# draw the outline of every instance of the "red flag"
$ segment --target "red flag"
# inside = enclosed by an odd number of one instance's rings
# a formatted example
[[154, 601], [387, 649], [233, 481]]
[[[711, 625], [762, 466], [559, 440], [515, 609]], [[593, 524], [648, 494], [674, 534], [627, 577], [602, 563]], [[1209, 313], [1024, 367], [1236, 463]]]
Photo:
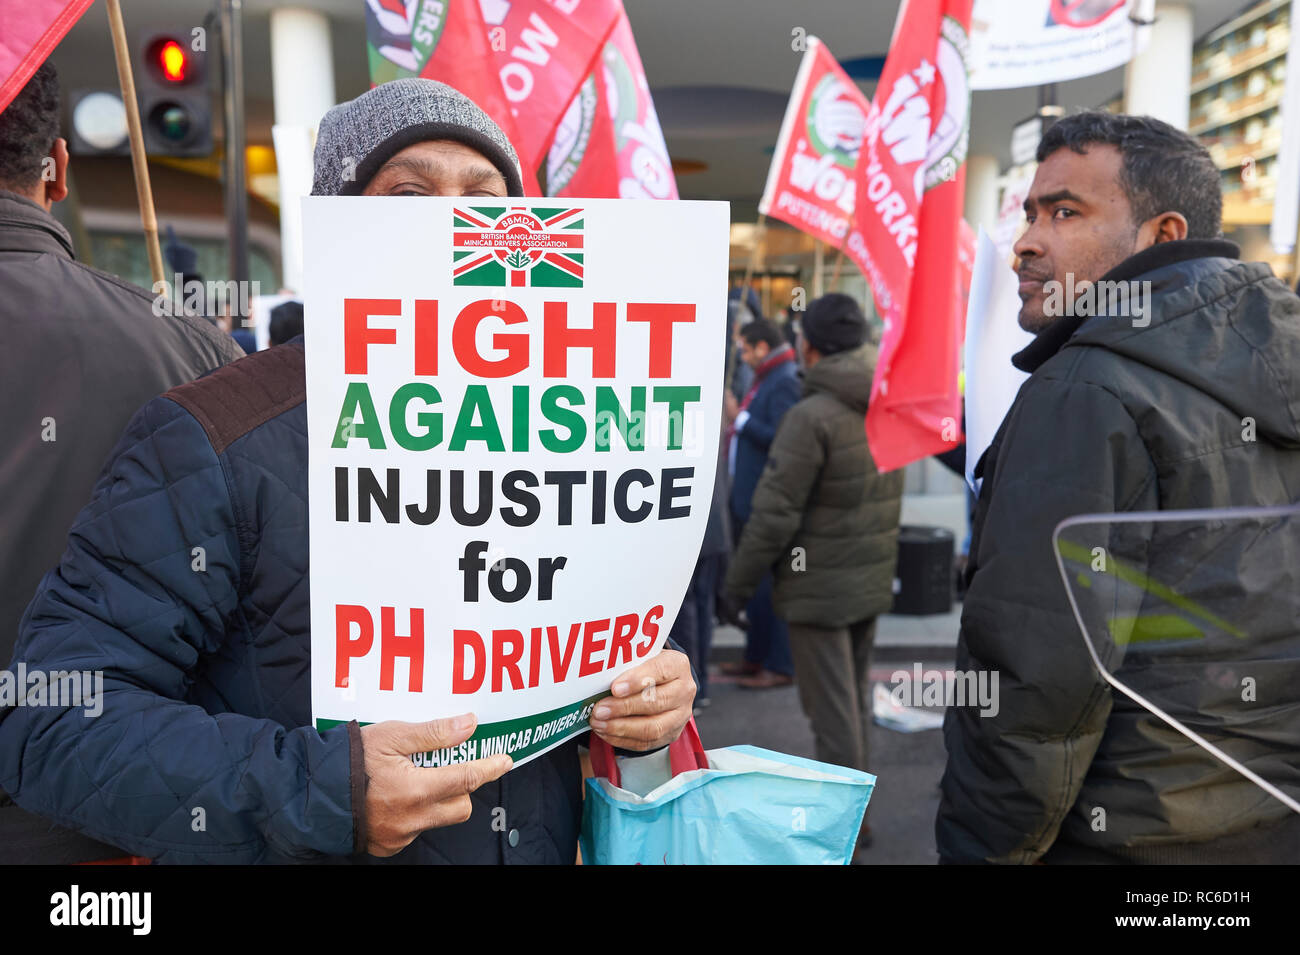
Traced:
[[[443, 6], [439, 26], [419, 75], [446, 83], [469, 97], [495, 121], [519, 153], [525, 195], [541, 195], [536, 181], [535, 166], [528, 162], [519, 146], [519, 134], [511, 106], [496, 74], [481, 66], [492, 61], [493, 53], [480, 7], [476, 0], [458, 0]], [[416, 23], [411, 35], [418, 41], [422, 26], [423, 21]]]
[[617, 198], [619, 174], [612, 117], [609, 112], [602, 66], [588, 77], [578, 91], [557, 128], [547, 161], [547, 189], [551, 196], [602, 198]]
[[514, 118], [517, 137], [514, 142], [524, 164], [533, 170], [541, 167], [557, 127], [584, 80], [590, 75], [611, 31], [622, 14], [621, 0], [482, 0], [482, 10], [500, 84]]
[[451, 0], [423, 6], [401, 0], [367, 0], [366, 18], [371, 85], [416, 75], [446, 83], [472, 99], [498, 125], [520, 155], [522, 179], [525, 195], [539, 196], [535, 166], [528, 163], [519, 147], [519, 136], [511, 106], [495, 72], [482, 66], [493, 62], [493, 51], [478, 0]]
[[759, 209], [760, 213], [780, 219], [833, 246], [841, 245], [853, 215], [856, 186], [854, 174], [870, 104], [820, 40], [809, 36], [782, 125]]
[[0, 17], [0, 112], [8, 106], [69, 30], [91, 5], [92, 0], [25, 0], [21, 3], [6, 3]]
[[622, 14], [602, 52], [601, 67], [589, 76], [570, 105], [556, 133], [548, 159], [548, 187], [552, 196], [673, 199], [679, 198], [664, 139], [628, 18]]
[[964, 313], [958, 308], [959, 246], [969, 125], [968, 40], [972, 0], [905, 0], [867, 121], [857, 169], [856, 218], [846, 249], [869, 278], [885, 326], [866, 421], [868, 441], [879, 469], [890, 470], [951, 447], [960, 441], [959, 353]]

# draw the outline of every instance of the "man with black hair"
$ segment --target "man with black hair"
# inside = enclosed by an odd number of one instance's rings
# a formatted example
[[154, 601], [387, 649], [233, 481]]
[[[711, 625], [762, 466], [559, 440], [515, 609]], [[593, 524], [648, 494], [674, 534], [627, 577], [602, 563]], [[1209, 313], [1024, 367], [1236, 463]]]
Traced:
[[[237, 345], [206, 322], [185, 315], [159, 317], [148, 292], [76, 261], [70, 235], [49, 210], [67, 196], [68, 149], [59, 132], [59, 87], [52, 64], [41, 65], [0, 117], [0, 327], [3, 331], [0, 366], [7, 410], [0, 418], [0, 666], [9, 663], [21, 619], [42, 575], [57, 563], [75, 516], [86, 501], [105, 461], [137, 407], [158, 394], [239, 357]], [[53, 826], [18, 808], [0, 790], [0, 862], [74, 862], [123, 856], [124, 852]]]
[[[796, 357], [778, 325], [760, 317], [740, 328], [741, 358], [754, 372], [753, 382], [739, 404], [730, 395], [726, 396], [728, 416], [732, 421], [727, 440], [729, 468], [732, 477], [730, 508], [735, 539], [739, 540], [751, 510], [751, 501], [767, 462], [770, 447], [783, 417], [801, 397]], [[769, 572], [757, 584], [746, 607], [748, 622], [744, 660], [722, 666], [724, 674], [740, 676], [739, 685], [752, 690], [792, 685], [794, 664], [790, 653], [788, 627], [776, 614], [772, 605], [773, 576]]]
[[[936, 828], [939, 856], [946, 862], [1293, 862], [1300, 857], [1300, 817], [1101, 680], [1072, 613], [1051, 545], [1054, 527], [1068, 515], [1290, 504], [1300, 499], [1300, 301], [1262, 264], [1240, 263], [1236, 246], [1221, 239], [1220, 175], [1207, 151], [1191, 137], [1156, 119], [1086, 111], [1059, 121], [1041, 140], [1036, 177], [1025, 203], [1028, 227], [1018, 243], [1022, 327], [1038, 336], [1012, 362], [1029, 375], [976, 472], [984, 477], [976, 512], [956, 668], [960, 675], [983, 670], [1000, 677], [994, 706], [949, 706], [944, 727], [948, 758]], [[1248, 599], [1243, 635], [1139, 660], [1153, 645], [1131, 648], [1135, 689], [1174, 698], [1174, 712], [1193, 715], [1198, 731], [1236, 759], [1284, 779], [1300, 779], [1300, 632], [1293, 619], [1278, 628]], [[1131, 581], [1152, 581], [1141, 594], [1185, 581], [1170, 579], [1169, 566], [1211, 568], [1220, 592], [1250, 594], [1262, 585], [1254, 555], [1215, 549], [1213, 526], [1186, 533], [1155, 522]], [[1282, 697], [1246, 703], [1234, 671], [1255, 676]], [[1294, 554], [1274, 566], [1294, 592]], [[1256, 542], [1257, 549], [1281, 546], [1276, 534]], [[1267, 654], [1251, 641], [1267, 632]]]
[[304, 333], [304, 310], [302, 301], [290, 300], [274, 307], [270, 313], [269, 341], [272, 346], [283, 344]]

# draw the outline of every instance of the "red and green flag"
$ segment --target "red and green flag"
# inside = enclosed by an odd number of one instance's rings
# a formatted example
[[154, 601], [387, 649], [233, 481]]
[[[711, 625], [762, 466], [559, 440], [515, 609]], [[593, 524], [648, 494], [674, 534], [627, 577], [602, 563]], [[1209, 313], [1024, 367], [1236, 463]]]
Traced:
[[578, 90], [557, 129], [548, 158], [548, 191], [553, 196], [676, 199], [678, 194], [668, 152], [630, 24], [620, 5], [620, 16], [603, 49], [598, 66]]
[[[447, 83], [474, 101], [501, 129], [522, 156], [514, 113], [496, 72], [483, 68], [494, 56], [479, 0], [367, 0], [366, 21], [371, 83], [377, 85], [399, 78], [418, 76]], [[525, 162], [520, 172], [526, 194], [539, 196], [534, 167]]]
[[482, 9], [496, 73], [514, 119], [517, 136], [513, 141], [524, 164], [535, 171], [545, 160], [559, 123], [581, 85], [596, 65], [608, 38], [622, 14], [621, 0], [482, 0]]

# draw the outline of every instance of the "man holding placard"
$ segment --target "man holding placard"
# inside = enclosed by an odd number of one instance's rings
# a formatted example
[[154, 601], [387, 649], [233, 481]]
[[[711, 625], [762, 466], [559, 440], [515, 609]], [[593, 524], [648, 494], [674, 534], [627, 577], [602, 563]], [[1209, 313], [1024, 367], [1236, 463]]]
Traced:
[[[465, 197], [387, 202], [381, 217], [365, 199], [307, 200], [307, 340], [264, 351], [150, 402], [135, 417], [73, 532], [62, 565], [46, 577], [26, 617], [15, 659], [48, 670], [92, 667], [105, 673], [103, 715], [85, 723], [79, 710], [15, 706], [0, 723], [0, 783], [22, 806], [157, 861], [304, 862], [397, 855], [404, 862], [573, 862], [581, 810], [577, 736], [588, 728], [627, 752], [649, 752], [674, 740], [690, 717], [695, 687], [685, 655], [662, 646], [691, 569], [668, 569], [667, 551], [696, 552], [707, 514], [716, 444], [692, 424], [697, 409], [721, 407], [721, 369], [689, 354], [718, 335], [695, 314], [723, 314], [724, 300], [674, 290], [670, 304], [648, 296], [592, 304], [590, 329], [564, 315], [584, 285], [599, 299], [607, 295], [605, 243], [622, 217], [654, 230], [695, 215], [702, 287], [726, 267], [726, 207], [660, 202], [657, 214], [594, 200], [558, 219], [523, 199], [516, 152], [495, 124], [462, 94], [434, 81], [408, 79], [382, 85], [326, 114], [316, 148], [314, 196]], [[495, 209], [545, 227], [511, 232], [485, 220]], [[660, 266], [638, 262], [654, 283]]]

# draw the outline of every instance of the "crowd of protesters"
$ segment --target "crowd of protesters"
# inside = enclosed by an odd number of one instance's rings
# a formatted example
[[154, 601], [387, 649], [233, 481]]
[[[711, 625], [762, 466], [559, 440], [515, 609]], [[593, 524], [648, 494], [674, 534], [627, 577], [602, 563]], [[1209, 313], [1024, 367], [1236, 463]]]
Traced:
[[[0, 709], [0, 862], [57, 862], [141, 856], [164, 861], [573, 862], [582, 805], [576, 739], [511, 772], [508, 756], [411, 773], [410, 753], [454, 745], [472, 733], [472, 721], [311, 728], [307, 653], [306, 422], [301, 305], [284, 304], [271, 316], [272, 349], [247, 355], [204, 317], [158, 318], [149, 293], [77, 262], [69, 235], [49, 213], [66, 194], [67, 147], [58, 133], [59, 95], [53, 71], [43, 66], [0, 117], [0, 372], [9, 402], [0, 436], [0, 658], [49, 671], [91, 668], [106, 673], [105, 712], [88, 728], [54, 708]], [[1218, 173], [1203, 146], [1154, 119], [1087, 113], [1062, 120], [1044, 137], [1019, 256], [1023, 327], [1037, 336], [1014, 362], [1030, 375], [982, 461], [956, 666], [1000, 671], [1002, 696], [996, 717], [952, 706], [943, 729], [949, 756], [935, 838], [944, 862], [1295, 860], [1300, 819], [1222, 766], [1187, 759], [1187, 741], [1103, 684], [1079, 642], [1050, 553], [1051, 529], [1071, 513], [1291, 504], [1300, 499], [1300, 301], [1262, 265], [1244, 264], [1222, 235]], [[727, 313], [728, 378], [711, 515], [670, 647], [643, 666], [661, 692], [611, 698], [596, 731], [626, 756], [662, 749], [709, 698], [710, 639], [716, 616], [746, 625], [744, 660], [726, 670], [754, 692], [796, 684], [821, 760], [870, 772], [871, 656], [877, 618], [891, 607], [903, 475], [877, 471], [863, 428], [876, 356], [867, 320], [851, 297], [830, 293], [799, 312], [796, 337], [762, 316], [756, 296], [737, 290]], [[464, 95], [433, 81], [401, 79], [334, 108], [320, 124], [314, 194], [393, 195], [390, 164], [425, 170], [427, 194], [522, 196], [518, 159], [503, 132]], [[1252, 710], [1235, 705], [1236, 684], [1187, 687], [1205, 726], [1234, 755], [1293, 783], [1300, 779], [1300, 625], [1279, 633], [1269, 683], [1282, 697]], [[1083, 281], [1144, 279], [1156, 289], [1146, 325], [1050, 314], [1044, 287], [1070, 273]], [[201, 578], [189, 572], [192, 540], [226, 555]], [[201, 840], [191, 830], [188, 806], [204, 805], [208, 826]], [[172, 242], [173, 267], [192, 273], [194, 258]], [[361, 157], [356, 180], [339, 179], [346, 157]], [[506, 807], [510, 833], [492, 827], [494, 807]], [[1115, 824], [1096, 828], [1098, 804]]]

